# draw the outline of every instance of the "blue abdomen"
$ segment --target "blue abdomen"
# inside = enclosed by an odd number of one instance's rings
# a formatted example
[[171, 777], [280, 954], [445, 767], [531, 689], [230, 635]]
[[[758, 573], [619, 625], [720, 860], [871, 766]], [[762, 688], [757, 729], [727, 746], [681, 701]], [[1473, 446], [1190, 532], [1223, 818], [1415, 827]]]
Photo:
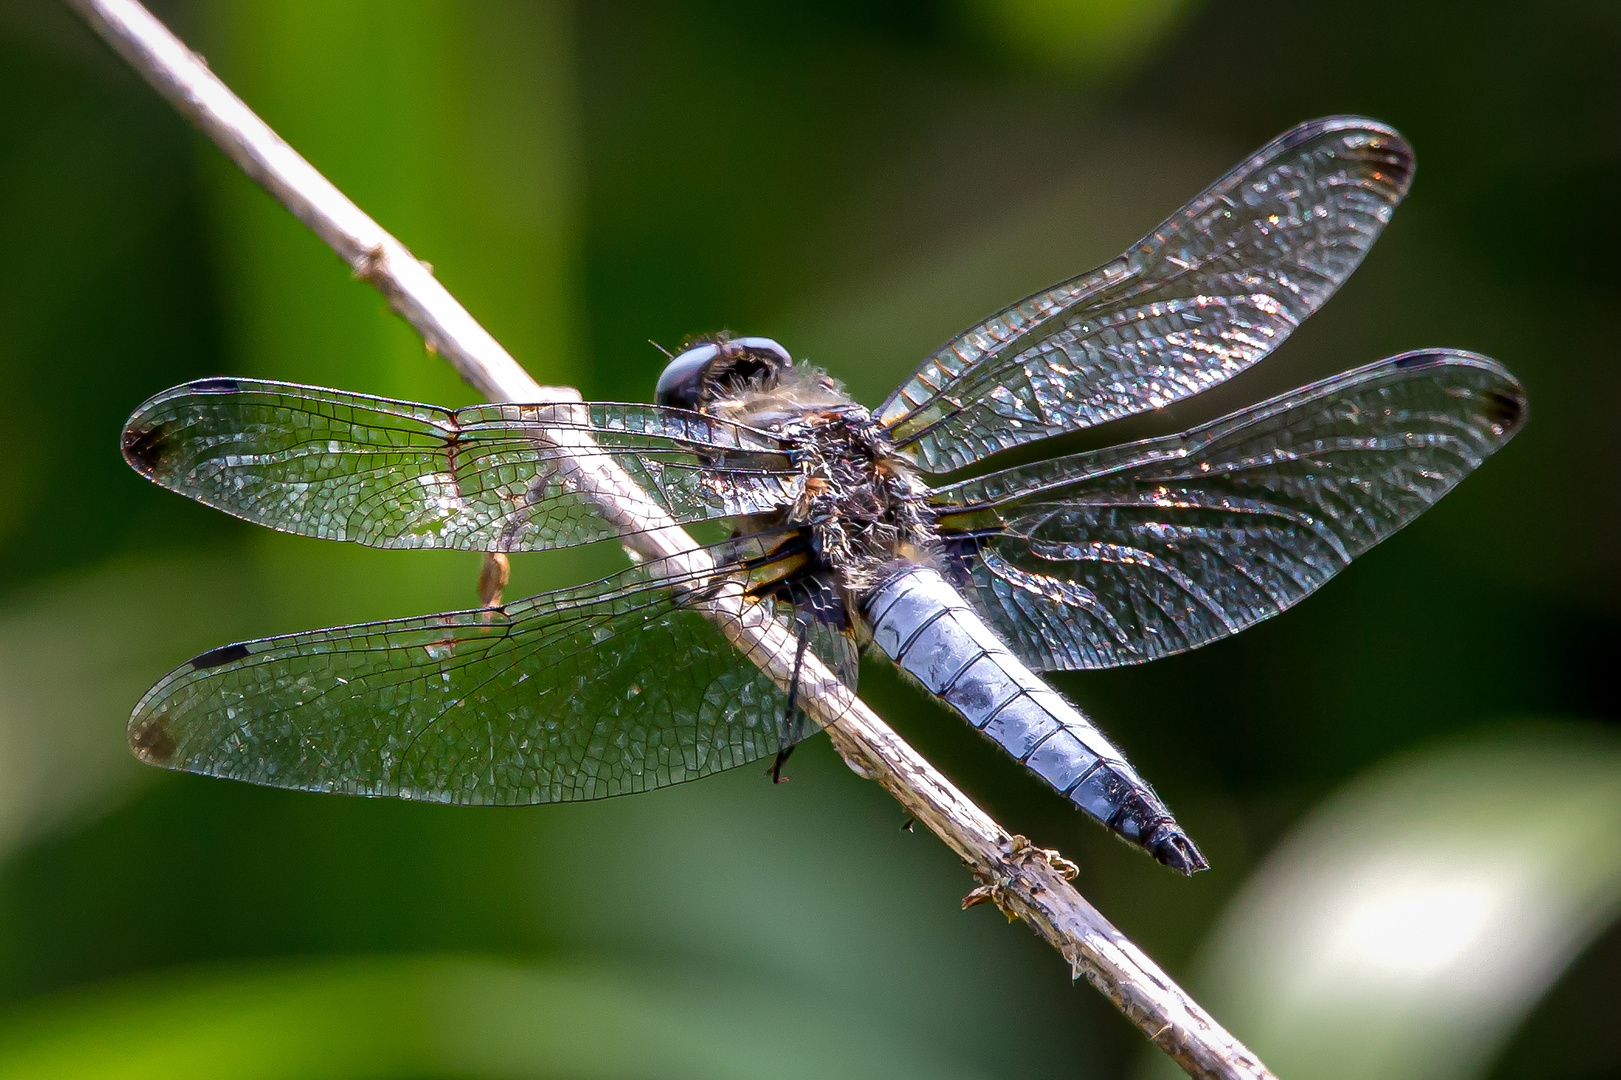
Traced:
[[1135, 772], [1122, 755], [1082, 713], [1023, 664], [938, 571], [914, 564], [889, 579], [871, 594], [864, 606], [876, 646], [908, 674], [1087, 813], [1175, 869], [1189, 874], [1208, 865], [1151, 788]]

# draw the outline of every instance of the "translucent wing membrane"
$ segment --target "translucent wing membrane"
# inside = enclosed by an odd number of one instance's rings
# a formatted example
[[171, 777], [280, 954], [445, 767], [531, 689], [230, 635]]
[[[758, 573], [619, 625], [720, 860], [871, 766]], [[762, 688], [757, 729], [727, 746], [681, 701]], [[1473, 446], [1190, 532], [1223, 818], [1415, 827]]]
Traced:
[[[230, 645], [204, 654], [170, 673], [140, 701], [130, 721], [129, 739], [138, 756], [150, 764], [278, 787], [470, 804], [526, 804], [594, 799], [666, 786], [768, 757], [816, 729], [811, 722], [787, 717], [786, 696], [692, 604], [707, 591], [700, 579], [660, 578], [656, 563], [589, 586], [547, 593], [499, 608], [342, 627]], [[735, 619], [784, 619], [772, 602], [743, 600]]]
[[1521, 386], [1496, 362], [1467, 352], [1435, 351], [1402, 355], [1314, 384], [1184, 434], [1026, 465], [940, 489], [934, 495], [948, 547], [962, 555], [970, 596], [1029, 664], [1044, 670], [1097, 668], [1140, 662], [1198, 647], [1277, 614], [1316, 589], [1361, 553], [1407, 524], [1511, 438], [1524, 420], [1525, 398]]
[[1168, 404], [1226, 379], [1262, 358], [1337, 289], [1359, 264], [1406, 191], [1414, 168], [1410, 147], [1393, 129], [1361, 118], [1331, 118], [1302, 124], [1260, 150], [1115, 261], [1021, 301], [951, 340], [923, 364], [876, 412], [898, 442], [930, 472], [952, 472], [998, 450]]
[[[570, 459], [604, 454], [626, 471], [666, 512], [681, 523], [767, 512], [794, 500], [797, 478], [782, 441], [764, 432], [693, 413], [647, 405], [586, 403], [494, 404], [455, 410], [276, 382], [217, 379], [183, 385], [152, 398], [129, 420], [123, 436], [124, 455], [139, 472], [165, 487], [255, 523], [292, 533], [388, 548], [449, 548], [494, 551], [523, 551], [579, 544], [620, 534], [569, 483]], [[574, 441], [564, 454], [552, 441], [561, 435]]]

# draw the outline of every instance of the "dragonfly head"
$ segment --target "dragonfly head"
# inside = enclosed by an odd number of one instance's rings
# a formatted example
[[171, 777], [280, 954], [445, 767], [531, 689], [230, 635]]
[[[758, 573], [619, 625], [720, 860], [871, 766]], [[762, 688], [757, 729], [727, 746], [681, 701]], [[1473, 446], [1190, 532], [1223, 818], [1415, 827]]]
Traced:
[[784, 370], [793, 367], [792, 357], [783, 346], [771, 339], [762, 337], [739, 337], [701, 343], [685, 350], [671, 360], [659, 377], [655, 392], [655, 402], [660, 405], [699, 411], [712, 399], [732, 393], [751, 385], [764, 386], [774, 383]]

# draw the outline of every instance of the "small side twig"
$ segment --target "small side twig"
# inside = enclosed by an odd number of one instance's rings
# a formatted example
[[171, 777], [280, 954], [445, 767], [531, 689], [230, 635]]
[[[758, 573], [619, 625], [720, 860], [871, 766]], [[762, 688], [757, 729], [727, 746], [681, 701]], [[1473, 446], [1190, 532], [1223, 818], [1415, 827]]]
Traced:
[[[1076, 978], [1086, 978], [1193, 1077], [1227, 1080], [1268, 1080], [1273, 1074], [1071, 887], [1072, 864], [1001, 828], [840, 684], [811, 654], [799, 674], [798, 698], [857, 774], [880, 782], [916, 821], [923, 823], [963, 859], [981, 884], [969, 897], [993, 901], [1012, 917], [1021, 918], [1066, 958]], [[335, 250], [357, 275], [375, 285], [400, 315], [475, 388], [492, 400], [535, 402], [579, 400], [572, 389], [540, 387], [408, 250], [373, 221], [272, 131], [191, 52], [135, 0], [66, 0], [128, 62], [243, 169]], [[697, 574], [714, 569], [707, 554], [604, 455], [577, 434], [550, 430], [543, 437], [551, 447], [576, 453], [561, 455], [558, 468], [621, 532], [624, 544], [644, 559], [664, 559], [672, 569]], [[706, 600], [703, 610], [742, 654], [786, 690], [796, 664], [794, 635], [732, 591]]]

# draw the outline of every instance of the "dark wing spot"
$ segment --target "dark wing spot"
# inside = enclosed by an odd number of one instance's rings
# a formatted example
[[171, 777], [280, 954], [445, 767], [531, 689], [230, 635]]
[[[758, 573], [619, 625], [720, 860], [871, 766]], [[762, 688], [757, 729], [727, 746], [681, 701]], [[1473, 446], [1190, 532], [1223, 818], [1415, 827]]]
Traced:
[[239, 392], [240, 386], [236, 380], [229, 378], [212, 378], [210, 379], [197, 380], [187, 385], [187, 389], [196, 393], [213, 393], [222, 394]]
[[167, 765], [173, 761], [178, 747], [165, 715], [160, 714], [131, 729], [128, 736], [129, 744], [135, 756], [145, 763], [162, 766]]
[[132, 426], [125, 429], [122, 438], [122, 452], [127, 462], [138, 472], [149, 477], [158, 472], [163, 462], [168, 442], [167, 434], [162, 424], [138, 427]]
[[1501, 435], [1515, 433], [1524, 422], [1527, 402], [1523, 391], [1516, 387], [1517, 392], [1487, 391], [1481, 395], [1481, 407], [1483, 416], [1493, 425], [1494, 433]]
[[1443, 358], [1434, 352], [1417, 351], [1404, 354], [1395, 358], [1394, 365], [1398, 370], [1407, 370], [1434, 365], [1442, 362]]
[[829, 575], [814, 571], [799, 571], [773, 584], [769, 591], [771, 595], [794, 605], [802, 617], [809, 617], [812, 621], [842, 630], [850, 630], [851, 622], [841, 594]]
[[1410, 147], [1405, 140], [1398, 138], [1381, 140], [1383, 153], [1381, 164], [1383, 173], [1394, 187], [1401, 191], [1406, 191], [1412, 180], [1414, 169], [1414, 156]]
[[949, 580], [960, 588], [971, 585], [973, 568], [980, 560], [982, 547], [994, 538], [996, 534], [984, 533], [965, 533], [947, 534], [943, 533], [941, 539], [941, 568]]
[[191, 661], [194, 670], [203, 670], [224, 665], [250, 656], [250, 650], [243, 644], [231, 644], [208, 651], [195, 657]]

